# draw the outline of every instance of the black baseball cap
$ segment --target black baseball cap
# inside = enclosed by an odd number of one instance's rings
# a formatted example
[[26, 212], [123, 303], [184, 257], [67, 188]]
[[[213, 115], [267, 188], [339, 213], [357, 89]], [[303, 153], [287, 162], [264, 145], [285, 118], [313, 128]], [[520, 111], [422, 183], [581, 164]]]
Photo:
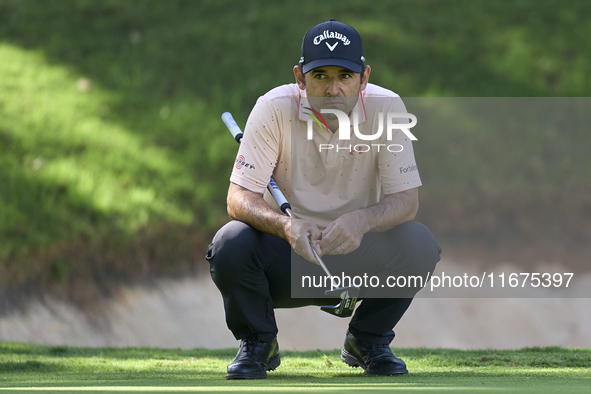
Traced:
[[357, 73], [361, 73], [364, 63], [363, 50], [361, 37], [355, 29], [350, 26], [330, 18], [330, 20], [310, 28], [303, 38], [301, 50], [300, 66], [304, 74], [313, 69], [324, 66], [338, 66], [343, 67]]

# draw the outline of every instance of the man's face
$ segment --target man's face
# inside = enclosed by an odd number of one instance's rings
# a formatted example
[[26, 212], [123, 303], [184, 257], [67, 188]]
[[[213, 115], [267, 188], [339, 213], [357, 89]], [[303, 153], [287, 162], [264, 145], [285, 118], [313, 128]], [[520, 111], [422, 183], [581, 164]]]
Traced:
[[369, 73], [369, 68], [368, 66], [362, 80], [360, 74], [338, 66], [325, 66], [314, 69], [303, 75], [300, 67], [296, 66], [294, 70], [295, 77], [300, 89], [305, 90], [309, 101], [312, 107], [318, 110], [323, 109], [337, 109], [349, 114], [358, 101], [360, 91], [364, 90], [367, 84]]

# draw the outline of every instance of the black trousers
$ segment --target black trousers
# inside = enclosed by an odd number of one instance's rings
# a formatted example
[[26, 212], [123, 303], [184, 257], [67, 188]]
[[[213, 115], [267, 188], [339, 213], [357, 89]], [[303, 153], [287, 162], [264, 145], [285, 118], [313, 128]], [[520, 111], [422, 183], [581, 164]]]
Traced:
[[[310, 298], [291, 298], [292, 277], [304, 275], [325, 276], [320, 266], [307, 261], [294, 253], [286, 240], [260, 231], [240, 221], [231, 221], [218, 231], [208, 249], [207, 255], [212, 279], [222, 294], [227, 326], [238, 340], [255, 334], [263, 342], [269, 342], [276, 336], [278, 331], [274, 315], [274, 308], [290, 308], [311, 305], [330, 305], [331, 299], [322, 298], [325, 289], [310, 289]], [[347, 255], [323, 256], [323, 260], [335, 276], [345, 272], [356, 275], [362, 272], [376, 272], [394, 275], [418, 275], [424, 278], [435, 269], [441, 250], [431, 232], [422, 224], [415, 222], [407, 222], [385, 232], [365, 234], [359, 248]], [[349, 331], [359, 339], [374, 343], [389, 344], [394, 338], [393, 329], [410, 305], [416, 290], [402, 298], [364, 298], [358, 306], [349, 324]]]

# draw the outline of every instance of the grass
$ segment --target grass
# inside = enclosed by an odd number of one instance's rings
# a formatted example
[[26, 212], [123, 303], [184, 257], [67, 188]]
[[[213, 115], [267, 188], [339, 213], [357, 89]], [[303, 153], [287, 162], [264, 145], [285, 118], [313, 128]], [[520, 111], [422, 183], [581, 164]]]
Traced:
[[479, 350], [465, 351], [449, 349], [394, 349], [395, 353], [406, 361], [411, 373], [407, 376], [389, 377], [364, 376], [361, 370], [350, 368], [340, 361], [339, 351], [282, 352], [282, 365], [263, 381], [225, 381], [225, 367], [235, 356], [235, 349], [213, 350], [198, 349], [190, 350], [170, 350], [143, 348], [80, 348], [40, 346], [15, 343], [0, 343], [0, 391], [31, 392], [61, 392], [82, 391], [101, 392], [138, 391], [161, 392], [192, 391], [232, 392], [243, 391], [324, 393], [329, 392], [384, 392], [396, 389], [401, 392], [539, 392], [587, 393], [591, 381], [591, 350], [553, 347], [515, 350]]
[[[310, 25], [335, 17], [356, 27], [364, 38], [365, 55], [373, 69], [371, 80], [408, 97], [501, 97], [588, 96], [591, 89], [588, 73], [591, 50], [591, 28], [587, 21], [591, 5], [580, 1], [550, 1], [491, 2], [478, 0], [370, 2], [348, 0], [337, 3], [304, 1], [285, 4], [271, 1], [88, 1], [0, 0], [0, 251], [0, 285], [13, 287], [30, 283], [69, 283], [78, 278], [142, 273], [150, 266], [173, 271], [178, 261], [195, 261], [193, 240], [213, 231], [226, 220], [225, 195], [236, 146], [219, 119], [220, 113], [230, 109], [242, 126], [257, 97], [276, 85], [293, 82], [292, 67], [298, 61], [301, 38]], [[443, 133], [422, 134], [415, 148], [425, 186], [421, 192], [422, 220], [442, 237], [453, 229], [462, 237], [517, 238], [511, 231], [499, 231], [503, 222], [529, 229], [546, 229], [554, 238], [579, 239], [578, 231], [588, 218], [589, 164], [587, 158], [588, 132], [558, 125], [552, 131], [530, 128], [520, 135], [509, 129], [451, 128]], [[570, 207], [567, 216], [559, 212], [539, 223], [530, 223], [528, 218], [557, 204]], [[511, 150], [496, 142], [510, 141]]]

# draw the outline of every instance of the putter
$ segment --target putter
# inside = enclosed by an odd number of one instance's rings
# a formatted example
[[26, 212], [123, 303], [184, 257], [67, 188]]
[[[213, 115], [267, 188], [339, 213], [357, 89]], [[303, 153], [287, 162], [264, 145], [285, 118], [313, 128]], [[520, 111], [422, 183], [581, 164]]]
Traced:
[[[340, 300], [338, 304], [334, 306], [321, 306], [321, 310], [339, 317], [348, 317], [352, 315], [354, 309], [360, 292], [360, 288], [355, 286], [347, 286], [325, 291], [325, 296], [333, 298], [339, 298]], [[281, 191], [272, 178], [271, 178], [267, 188], [277, 203], [283, 213], [292, 218], [291, 207]], [[230, 112], [224, 112], [221, 117], [223, 121], [238, 143], [240, 143], [243, 136], [242, 132]], [[312, 251], [317, 262], [331, 279], [334, 288], [334, 279], [325, 264], [312, 247]]]

